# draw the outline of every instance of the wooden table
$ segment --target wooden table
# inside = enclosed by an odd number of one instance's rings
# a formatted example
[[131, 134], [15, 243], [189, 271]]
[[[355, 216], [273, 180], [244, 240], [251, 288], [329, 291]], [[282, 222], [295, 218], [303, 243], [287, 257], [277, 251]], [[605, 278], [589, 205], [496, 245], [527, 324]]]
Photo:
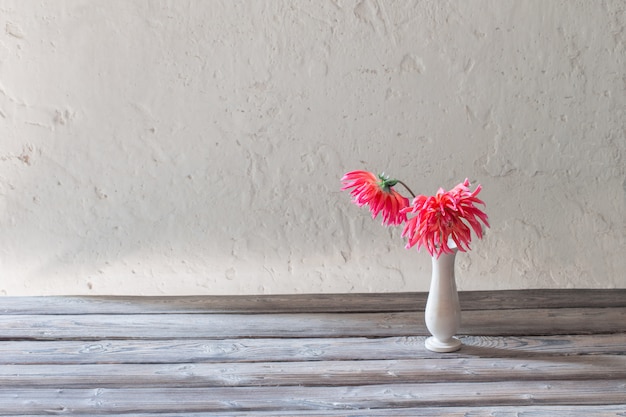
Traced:
[[201, 297], [0, 297], [0, 415], [97, 415], [147, 417], [188, 416], [374, 416], [626, 416], [626, 289], [612, 290], [538, 290], [460, 293], [464, 321], [459, 333], [464, 345], [459, 352], [440, 354], [424, 349], [426, 330], [422, 320], [426, 293]]

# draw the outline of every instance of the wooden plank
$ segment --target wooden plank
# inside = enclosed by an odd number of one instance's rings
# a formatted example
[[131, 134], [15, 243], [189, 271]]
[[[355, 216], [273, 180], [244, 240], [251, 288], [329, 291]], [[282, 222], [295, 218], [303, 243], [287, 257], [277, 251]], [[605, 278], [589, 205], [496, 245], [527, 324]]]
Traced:
[[492, 311], [469, 311], [462, 314], [462, 323], [459, 334], [470, 335], [490, 335], [494, 336], [525, 335], [591, 334], [626, 332], [626, 308], [581, 308], [500, 310], [496, 313]]
[[48, 365], [6, 365], [0, 368], [0, 387], [74, 388], [171, 387], [175, 388], [232, 386], [237, 387], [305, 385], [303, 386], [333, 386], [444, 382], [487, 382], [491, 381], [621, 379], [626, 380], [626, 356], [575, 356], [562, 358], [544, 357], [517, 359], [444, 359], [296, 362], [152, 364]]
[[[422, 312], [405, 313], [353, 313], [331, 314], [320, 313], [286, 314], [182, 314], [172, 315], [162, 314], [117, 316], [105, 315], [72, 315], [46, 316], [32, 315], [0, 316], [0, 340], [15, 339], [47, 340], [62, 339], [94, 340], [99, 339], [142, 339], [199, 338], [218, 339], [222, 338], [283, 337], [297, 338], [318, 337], [381, 337], [427, 335]], [[605, 308], [601, 309], [557, 309], [503, 310], [496, 314], [491, 311], [469, 311], [463, 313], [463, 323], [458, 335], [538, 335], [611, 333], [626, 332], [626, 308]]]
[[228, 338], [271, 337], [299, 338], [304, 337], [387, 336], [410, 334], [424, 334], [424, 325], [419, 325], [415, 314], [403, 313], [330, 314], [320, 313], [318, 314], [218, 314], [138, 315], [122, 316], [100, 315], [76, 315], [42, 316], [36, 315], [0, 316], [0, 339], [28, 339], [39, 340], [72, 339], [88, 340], [93, 339], [166, 339], [202, 338], [215, 339]]
[[[409, 408], [376, 409], [342, 410], [286, 410], [231, 412], [206, 412], [194, 413], [193, 417], [327, 417], [443, 417], [483, 417], [487, 416], [494, 417], [624, 417], [624, 405], [612, 406], [601, 405], [583, 406], [565, 406], [535, 406], [471, 407], [431, 407]], [[189, 413], [144, 413], [135, 412], [122, 414], [107, 414], [108, 417], [188, 417]], [[19, 417], [30, 417], [49, 416], [49, 413], [39, 414], [19, 415]], [[73, 414], [74, 417], [93, 417], [93, 414]], [[4, 417], [18, 417], [17, 415]]]
[[463, 343], [461, 350], [453, 353], [439, 354], [427, 351], [424, 346], [425, 337], [285, 339], [163, 340], [108, 340], [86, 341], [4, 341], [0, 343], [0, 364], [58, 364], [139, 363], [242, 362], [295, 361], [409, 359], [432, 358], [517, 358], [554, 355], [589, 355], [626, 354], [626, 334], [507, 337], [478, 337], [470, 336], [460, 337]]
[[476, 310], [545, 309], [572, 308], [599, 308], [626, 307], [626, 288], [622, 289], [541, 289], [519, 290], [477, 291], [459, 291], [459, 297], [462, 309], [467, 311]]
[[519, 357], [548, 354], [557, 355], [563, 355], [626, 354], [626, 333], [615, 333], [613, 334], [580, 335], [530, 336], [510, 336], [506, 337], [498, 336], [460, 336], [463, 343], [461, 353], [475, 357]]
[[[311, 305], [312, 312], [295, 311], [297, 298], [263, 298], [259, 305], [245, 295], [240, 306], [219, 310], [219, 306], [195, 304], [208, 301], [205, 297], [147, 299], [124, 299], [116, 314], [102, 314], [119, 306], [119, 299], [101, 298], [86, 303], [88, 315], [78, 314], [85, 305], [57, 306], [57, 314], [25, 314], [31, 306], [0, 317], [0, 415], [46, 415], [50, 414], [155, 417], [190, 415], [201, 416], [386, 416], [471, 415], [516, 416], [623, 416], [626, 409], [626, 307], [610, 300], [607, 308], [588, 302], [594, 307], [574, 308], [581, 300], [568, 304], [557, 295], [551, 304], [532, 308], [516, 299], [509, 309], [492, 310], [493, 302], [507, 303], [506, 296], [521, 295], [516, 291], [508, 294], [472, 293], [475, 304], [492, 303], [487, 309], [471, 308], [463, 312], [464, 325], [459, 333], [464, 345], [459, 352], [440, 354], [427, 351], [423, 345], [426, 335], [422, 311], [369, 310], [382, 299], [369, 298], [361, 305], [358, 298], [329, 298], [321, 303], [346, 302], [345, 313], [328, 313]], [[531, 303], [544, 299], [545, 293], [529, 291]], [[233, 298], [219, 297], [213, 301], [224, 303]], [[604, 292], [607, 301], [616, 293]], [[286, 310], [273, 314], [273, 307]]]
[[[302, 313], [339, 312], [404, 312], [424, 310], [428, 293], [407, 292], [403, 293], [312, 294], [263, 295], [142, 297], [138, 296], [65, 296], [19, 297], [0, 297], [0, 314], [9, 315], [35, 314], [48, 315], [71, 314], [151, 314], [168, 313], [172, 314], [189, 313]], [[458, 292], [463, 311], [494, 309], [567, 308], [589, 308], [626, 307], [626, 289], [544, 289], [540, 290], [474, 291]]]
[[368, 386], [333, 387], [178, 388], [112, 389], [46, 389], [14, 388], [0, 389], [0, 414], [73, 413], [95, 414], [144, 412], [177, 413], [183, 412], [301, 410], [331, 409], [335, 410], [432, 406], [478, 406], [485, 407], [522, 405], [614, 405], [623, 404], [626, 397], [626, 380], [601, 381], [586, 380], [582, 381], [523, 381], [472, 383], [429, 384], [372, 385]]

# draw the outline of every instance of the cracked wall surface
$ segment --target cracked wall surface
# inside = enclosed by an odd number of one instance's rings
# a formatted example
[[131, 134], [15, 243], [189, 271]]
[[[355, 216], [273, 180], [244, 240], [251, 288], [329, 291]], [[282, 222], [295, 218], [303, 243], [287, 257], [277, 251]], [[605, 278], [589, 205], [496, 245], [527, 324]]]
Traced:
[[623, 0], [585, 1], [499, 0], [394, 2], [379, 0], [290, 1], [0, 0], [0, 295], [77, 294], [119, 294], [152, 295], [402, 291], [427, 291], [430, 277], [429, 254], [405, 249], [398, 229], [385, 229], [339, 190], [342, 174], [353, 169], [383, 172], [406, 181], [417, 193], [432, 194], [440, 187], [449, 189], [466, 178], [483, 185], [482, 195], [492, 225], [483, 240], [472, 242], [472, 251], [457, 256], [457, 282], [460, 290], [535, 288], [626, 288], [626, 247], [625, 8]]

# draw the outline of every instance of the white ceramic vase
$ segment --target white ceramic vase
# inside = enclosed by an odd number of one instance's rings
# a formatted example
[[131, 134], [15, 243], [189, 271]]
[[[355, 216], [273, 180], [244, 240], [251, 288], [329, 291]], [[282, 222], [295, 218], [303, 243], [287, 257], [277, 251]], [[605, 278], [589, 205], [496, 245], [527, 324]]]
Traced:
[[455, 261], [457, 250], [456, 245], [449, 245], [454, 252], [450, 254], [444, 253], [438, 258], [432, 256], [432, 272], [430, 288], [425, 311], [425, 321], [427, 328], [432, 335], [425, 342], [425, 347], [429, 350], [436, 352], [452, 352], [461, 348], [461, 341], [454, 337], [461, 324], [461, 312], [455, 279]]

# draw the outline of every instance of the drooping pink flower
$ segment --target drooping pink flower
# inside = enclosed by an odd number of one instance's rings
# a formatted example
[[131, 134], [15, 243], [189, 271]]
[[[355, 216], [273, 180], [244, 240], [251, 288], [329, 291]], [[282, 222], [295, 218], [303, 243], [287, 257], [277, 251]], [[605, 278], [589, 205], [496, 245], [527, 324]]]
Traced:
[[417, 245], [417, 250], [424, 246], [431, 255], [438, 257], [443, 253], [454, 253], [448, 244], [448, 238], [452, 239], [460, 251], [468, 251], [472, 229], [479, 239], [483, 236], [482, 223], [489, 228], [488, 216], [475, 205], [478, 204], [484, 205], [483, 201], [476, 197], [482, 188], [479, 184], [474, 191], [470, 191], [470, 183], [467, 179], [446, 193], [441, 187], [434, 196], [417, 195], [410, 206], [402, 210], [406, 214], [411, 213], [416, 215], [407, 220], [401, 237], [407, 237], [407, 249]]
[[380, 213], [382, 214], [382, 224], [387, 226], [394, 225], [399, 225], [407, 220], [407, 215], [402, 211], [409, 206], [409, 199], [403, 196], [392, 188], [399, 181], [387, 178], [383, 175], [377, 176], [370, 172], [364, 171], [352, 171], [345, 174], [341, 180], [343, 184], [342, 190], [351, 189], [352, 201], [359, 206], [368, 205], [373, 219]]

